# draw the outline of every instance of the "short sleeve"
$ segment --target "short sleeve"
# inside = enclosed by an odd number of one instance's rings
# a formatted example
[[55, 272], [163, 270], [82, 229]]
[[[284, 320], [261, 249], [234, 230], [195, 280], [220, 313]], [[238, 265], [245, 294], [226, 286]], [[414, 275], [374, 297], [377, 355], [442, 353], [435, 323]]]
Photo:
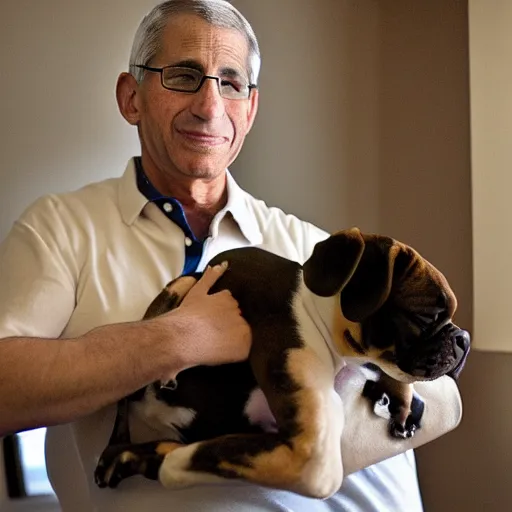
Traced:
[[[59, 225], [52, 217], [52, 209], [35, 206], [30, 212], [15, 223], [10, 232], [0, 246], [0, 339], [15, 336], [50, 338], [58, 338], [66, 326], [75, 306], [75, 287], [72, 270], [69, 264], [69, 245], [59, 243], [59, 239], [55, 232]], [[35, 226], [26, 220], [35, 219]]]

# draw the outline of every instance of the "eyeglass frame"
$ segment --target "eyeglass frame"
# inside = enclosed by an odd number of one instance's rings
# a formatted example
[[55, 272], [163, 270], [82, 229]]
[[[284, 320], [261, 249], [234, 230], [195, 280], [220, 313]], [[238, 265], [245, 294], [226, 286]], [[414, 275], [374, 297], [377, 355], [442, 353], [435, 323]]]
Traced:
[[[246, 99], [245, 97], [236, 98], [226, 98], [222, 96], [221, 87], [221, 82], [222, 78], [218, 76], [208, 75], [204, 74], [197, 69], [184, 66], [178, 66], [170, 65], [159, 68], [136, 64], [131, 66], [152, 72], [160, 73], [161, 83], [162, 87], [173, 92], [179, 92], [187, 94], [195, 94], [200, 91], [206, 80], [211, 79], [216, 81], [219, 91], [219, 93], [223, 99], [230, 99], [235, 101], [249, 99], [251, 95], [252, 90], [258, 88], [258, 85], [249, 83], [247, 86], [249, 91]], [[190, 91], [186, 91], [179, 89], [167, 87], [164, 83], [164, 76], [163, 74], [164, 70], [171, 68], [180, 68], [199, 72], [203, 75], [196, 89]]]

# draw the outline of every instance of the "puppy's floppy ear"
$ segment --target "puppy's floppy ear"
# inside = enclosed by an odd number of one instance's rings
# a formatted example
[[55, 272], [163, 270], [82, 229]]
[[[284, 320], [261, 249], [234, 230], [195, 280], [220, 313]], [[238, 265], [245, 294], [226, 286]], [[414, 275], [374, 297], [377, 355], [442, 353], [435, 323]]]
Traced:
[[427, 336], [432, 335], [452, 317], [457, 306], [456, 298], [443, 274], [412, 248], [391, 238], [378, 235], [364, 235], [365, 249], [357, 267], [350, 280], [342, 290], [340, 296], [340, 304], [344, 315], [349, 321], [360, 322], [378, 310], [388, 299], [393, 289], [393, 303], [407, 314], [409, 323], [414, 325]]
[[311, 256], [305, 263], [303, 267], [305, 284], [314, 294], [324, 297], [333, 296], [349, 282], [359, 263], [365, 247], [364, 240], [358, 228], [351, 229], [339, 232], [316, 244]]
[[393, 277], [396, 254], [400, 251], [393, 239], [387, 237], [375, 235], [364, 235], [365, 247], [358, 265], [351, 278], [341, 292], [340, 301], [342, 312], [347, 319], [354, 322], [360, 322], [380, 308], [389, 295], [393, 281]]

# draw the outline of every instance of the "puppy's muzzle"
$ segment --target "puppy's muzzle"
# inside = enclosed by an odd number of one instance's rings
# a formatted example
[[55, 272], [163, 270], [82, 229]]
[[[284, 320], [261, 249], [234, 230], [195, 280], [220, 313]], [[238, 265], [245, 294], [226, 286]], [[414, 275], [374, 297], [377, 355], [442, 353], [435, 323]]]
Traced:
[[411, 344], [402, 354], [398, 353], [397, 362], [401, 370], [421, 380], [432, 380], [447, 374], [456, 380], [464, 366], [470, 350], [470, 336], [468, 332], [459, 328], [450, 322], [434, 334], [423, 339], [419, 344], [415, 343], [413, 348]]
[[457, 352], [458, 361], [452, 370], [450, 370], [447, 374], [455, 380], [457, 380], [459, 376], [465, 365], [468, 356], [470, 351], [471, 340], [470, 339], [470, 335], [466, 330], [458, 329], [459, 332], [456, 337], [456, 345], [455, 349]]

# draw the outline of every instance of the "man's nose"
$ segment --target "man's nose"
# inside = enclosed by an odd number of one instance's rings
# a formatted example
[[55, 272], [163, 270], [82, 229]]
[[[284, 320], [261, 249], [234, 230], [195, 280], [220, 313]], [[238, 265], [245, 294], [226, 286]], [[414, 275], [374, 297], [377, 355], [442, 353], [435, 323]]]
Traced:
[[191, 110], [194, 115], [205, 120], [210, 120], [222, 117], [225, 112], [225, 106], [224, 101], [220, 93], [218, 81], [214, 79], [206, 79], [202, 85], [199, 91], [194, 94], [191, 107]]

